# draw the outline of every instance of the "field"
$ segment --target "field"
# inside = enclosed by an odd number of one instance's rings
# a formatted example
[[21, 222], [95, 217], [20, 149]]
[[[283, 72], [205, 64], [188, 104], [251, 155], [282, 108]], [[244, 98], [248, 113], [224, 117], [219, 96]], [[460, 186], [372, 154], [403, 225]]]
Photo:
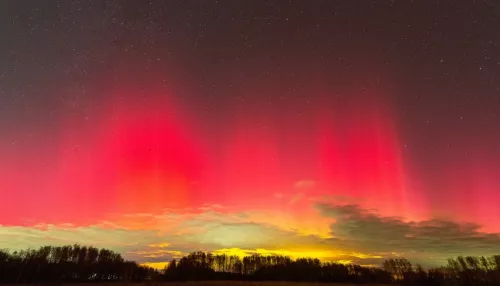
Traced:
[[[372, 286], [398, 286], [393, 284], [364, 284], [342, 283], [329, 283], [307, 282], [260, 282], [238, 281], [191, 281], [187, 282], [163, 282], [155, 283], [157, 282], [137, 283], [91, 283], [51, 284], [38, 284], [41, 286], [275, 286], [310, 286], [308, 285], [317, 286], [359, 286], [363, 285]], [[11, 286], [28, 286], [25, 284], [14, 284]]]
[[[362, 284], [340, 283], [320, 283], [298, 282], [259, 282], [237, 281], [210, 281], [202, 282], [204, 281], [196, 282], [176, 282], [154, 283], [147, 283], [127, 284], [127, 286], [220, 286], [271, 286], [275, 285], [280, 286], [304, 286], [308, 285], [319, 286], [342, 286], [359, 285], [363, 285], [384, 286], [384, 284]], [[97, 286], [109, 286], [100, 284]]]

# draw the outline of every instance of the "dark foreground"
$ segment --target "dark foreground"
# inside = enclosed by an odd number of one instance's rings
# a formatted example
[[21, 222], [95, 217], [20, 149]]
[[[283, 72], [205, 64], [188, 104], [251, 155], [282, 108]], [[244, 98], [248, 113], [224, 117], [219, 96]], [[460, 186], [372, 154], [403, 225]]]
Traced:
[[203, 252], [195, 252], [176, 260], [172, 260], [164, 270], [157, 270], [123, 259], [120, 254], [109, 250], [77, 245], [71, 246], [46, 246], [35, 250], [31, 249], [19, 251], [0, 250], [0, 284], [21, 285], [103, 285], [142, 285], [147, 286], [170, 285], [358, 285], [362, 284], [381, 285], [399, 284], [404, 285], [433, 285], [437, 286], [460, 285], [500, 285], [500, 254], [489, 257], [460, 257], [448, 260], [448, 264], [438, 268], [426, 269], [403, 258], [386, 259], [380, 267], [365, 267], [358, 265], [323, 262], [315, 258], [307, 258], [291, 259], [290, 257], [275, 255], [268, 256], [254, 255], [241, 258], [222, 254], [217, 255]]
[[[91, 285], [92, 286], [214, 286], [218, 285], [223, 286], [271, 286], [275, 285], [280, 286], [304, 286], [308, 285], [317, 286], [339, 286], [362, 285], [384, 286], [388, 285], [397, 286], [396, 284], [364, 284], [342, 283], [331, 283], [309, 282], [295, 282], [273, 281], [254, 281], [256, 282], [248, 281], [226, 281], [222, 280], [220, 281], [196, 281], [174, 282], [145, 282], [127, 283], [123, 282], [115, 283], [94, 283], [90, 284], [86, 283], [76, 284], [72, 283], [68, 284], [43, 284], [43, 286], [87, 286]], [[22, 285], [15, 284], [14, 286], [20, 286]], [[22, 286], [26, 286], [23, 283]]]

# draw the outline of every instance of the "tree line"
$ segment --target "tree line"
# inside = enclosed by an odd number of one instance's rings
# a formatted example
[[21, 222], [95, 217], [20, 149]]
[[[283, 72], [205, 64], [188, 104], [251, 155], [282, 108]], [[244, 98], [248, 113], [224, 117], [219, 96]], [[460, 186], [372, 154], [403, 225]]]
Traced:
[[181, 258], [172, 260], [165, 269], [161, 271], [137, 264], [136, 262], [124, 260], [121, 255], [110, 250], [87, 246], [73, 245], [56, 247], [52, 246], [41, 247], [37, 250], [29, 250], [16, 251], [0, 250], [0, 284], [68, 283], [75, 282], [129, 281], [133, 282], [152, 281], [238, 280], [261, 281], [282, 281], [363, 283], [419, 285], [500, 285], [500, 255], [488, 257], [460, 257], [448, 260], [447, 265], [437, 268], [425, 269], [419, 265], [413, 265], [409, 260], [402, 258], [392, 258], [384, 261], [381, 267], [365, 267], [354, 264], [343, 264], [328, 262], [322, 262], [316, 258], [305, 258], [293, 259], [287, 256], [275, 255], [264, 256], [255, 254], [241, 258], [237, 256], [199, 252], [195, 252]]
[[157, 273], [154, 269], [138, 265], [136, 262], [124, 260], [120, 254], [106, 249], [100, 249], [90, 246], [81, 246], [76, 244], [65, 246], [47, 246], [41, 247], [37, 250], [31, 249], [11, 252], [7, 250], [0, 250], [0, 284], [9, 283], [17, 284], [77, 282], [104, 281], [143, 281], [147, 279], [151, 279]]
[[371, 283], [376, 284], [427, 285], [472, 285], [500, 285], [500, 255], [488, 257], [459, 256], [455, 259], [448, 259], [447, 265], [437, 268], [424, 269], [421, 265], [414, 265], [406, 258], [393, 258], [385, 260], [380, 267], [365, 267], [354, 264], [344, 264], [329, 262], [322, 262], [316, 258], [301, 258], [294, 260], [286, 256], [275, 255], [263, 256], [255, 254], [241, 259], [237, 256], [230, 256], [223, 254], [217, 255], [201, 252], [196, 252], [184, 257], [178, 261], [174, 259], [164, 270], [159, 278], [167, 281], [178, 280], [222, 280], [226, 279], [241, 280], [274, 281], [325, 282], [367, 284]]

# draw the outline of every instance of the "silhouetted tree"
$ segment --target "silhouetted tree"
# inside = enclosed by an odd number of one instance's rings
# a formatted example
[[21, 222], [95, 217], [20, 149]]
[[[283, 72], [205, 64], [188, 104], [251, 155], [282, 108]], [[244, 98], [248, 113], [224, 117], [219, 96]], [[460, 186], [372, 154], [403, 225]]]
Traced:
[[124, 260], [120, 254], [104, 249], [99, 250], [96, 248], [77, 245], [56, 247], [48, 246], [41, 247], [37, 250], [28, 249], [10, 253], [4, 250], [0, 251], [0, 283], [14, 283], [18, 284], [42, 282], [47, 283], [77, 282], [100, 281], [144, 281], [145, 279], [154, 278], [155, 272], [153, 269], [138, 265], [134, 262]]
[[392, 259], [385, 260], [383, 263], [383, 269], [388, 272], [391, 273], [393, 278], [395, 282], [400, 281], [406, 280], [410, 280], [413, 275], [413, 270], [412, 265], [410, 261], [404, 258], [390, 258]]
[[44, 246], [36, 250], [30, 249], [11, 252], [7, 250], [0, 250], [0, 284], [66, 283], [77, 282], [98, 282], [129, 281], [138, 282], [152, 280], [257, 280], [319, 282], [376, 283], [385, 284], [393, 282], [398, 284], [417, 285], [500, 285], [500, 255], [489, 257], [459, 257], [448, 260], [448, 264], [444, 267], [426, 270], [418, 264], [414, 269], [411, 262], [403, 258], [385, 260], [381, 268], [373, 268], [350, 264], [346, 265], [329, 262], [323, 263], [317, 258], [301, 258], [294, 260], [289, 257], [277, 255], [263, 256], [256, 254], [242, 258], [221, 254], [217, 255], [200, 251], [192, 253], [178, 260], [172, 260], [166, 267], [161, 275], [152, 268], [141, 266], [134, 262], [124, 260], [121, 255], [110, 250], [76, 245], [61, 247]]

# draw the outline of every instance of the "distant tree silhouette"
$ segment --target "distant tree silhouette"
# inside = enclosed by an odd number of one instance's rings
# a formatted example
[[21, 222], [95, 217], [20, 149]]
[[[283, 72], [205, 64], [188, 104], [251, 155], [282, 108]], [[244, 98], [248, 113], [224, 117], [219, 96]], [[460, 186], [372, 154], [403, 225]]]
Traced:
[[218, 280], [222, 279], [235, 280], [284, 281], [325, 282], [348, 282], [367, 283], [372, 282], [383, 283], [387, 283], [391, 281], [390, 275], [382, 269], [362, 267], [358, 265], [346, 265], [334, 263], [321, 263], [319, 259], [307, 258], [300, 258], [294, 261], [289, 257], [277, 255], [262, 256], [256, 254], [241, 258], [237, 256], [229, 256], [225, 254], [216, 255], [208, 254], [201, 252], [196, 252], [188, 255], [178, 261], [174, 260], [166, 267], [162, 276], [165, 281], [180, 280]]
[[151, 280], [162, 281], [217, 280], [288, 281], [317, 282], [362, 283], [420, 285], [463, 285], [467, 286], [484, 285], [500, 285], [500, 255], [485, 257], [460, 256], [454, 259], [449, 259], [446, 266], [426, 270], [419, 265], [413, 266], [409, 260], [402, 258], [392, 258], [384, 261], [381, 268], [368, 267], [352, 264], [347, 265], [329, 262], [322, 263], [318, 258], [299, 258], [294, 260], [287, 256], [275, 255], [264, 256], [255, 254], [241, 258], [224, 254], [215, 254], [198, 251], [170, 262], [161, 273], [151, 268], [142, 266], [132, 261], [125, 261], [120, 254], [107, 249], [100, 249], [90, 246], [81, 246], [76, 244], [71, 246], [45, 246], [35, 250], [30, 249], [18, 251], [0, 250], [0, 284], [68, 283], [129, 281], [138, 282]]
[[393, 279], [397, 281], [405, 280], [409, 280], [412, 278], [413, 274], [413, 270], [412, 265], [410, 261], [404, 258], [398, 258], [394, 259], [392, 258], [383, 262], [383, 269], [388, 272], [392, 274]]
[[22, 284], [42, 282], [47, 283], [78, 282], [101, 281], [142, 281], [157, 278], [153, 269], [141, 266], [134, 262], [124, 260], [121, 255], [112, 251], [105, 249], [99, 249], [92, 247], [81, 246], [76, 245], [59, 247], [45, 246], [35, 250], [30, 249], [12, 252], [5, 250], [0, 251], [0, 283], [11, 283]]

